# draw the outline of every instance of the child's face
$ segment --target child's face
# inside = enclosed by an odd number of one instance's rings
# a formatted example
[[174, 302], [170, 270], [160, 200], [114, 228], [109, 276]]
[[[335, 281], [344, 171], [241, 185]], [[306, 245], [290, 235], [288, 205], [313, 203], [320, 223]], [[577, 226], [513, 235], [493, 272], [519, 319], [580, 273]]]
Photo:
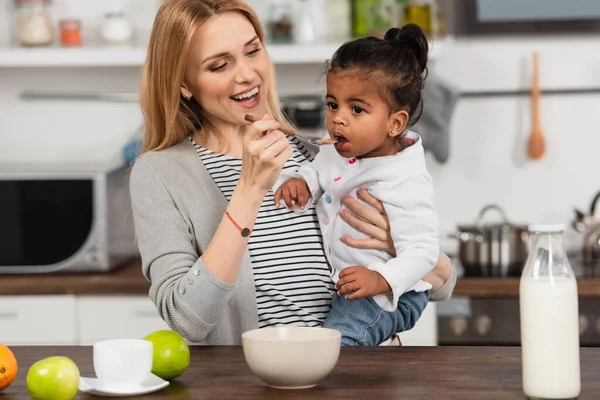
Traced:
[[402, 149], [395, 137], [405, 128], [398, 124], [395, 115], [390, 115], [389, 108], [386, 102], [381, 98], [375, 85], [365, 85], [359, 76], [352, 76], [329, 73], [327, 80], [327, 103], [326, 124], [330, 137], [340, 140], [334, 147], [341, 156], [348, 158], [353, 157], [364, 158], [384, 156], [396, 154]]

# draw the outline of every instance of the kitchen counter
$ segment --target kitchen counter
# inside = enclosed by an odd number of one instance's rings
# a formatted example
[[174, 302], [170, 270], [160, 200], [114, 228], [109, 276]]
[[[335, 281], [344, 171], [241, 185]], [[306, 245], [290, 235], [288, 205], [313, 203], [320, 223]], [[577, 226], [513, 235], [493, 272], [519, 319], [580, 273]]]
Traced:
[[[459, 278], [454, 292], [453, 297], [463, 296], [467, 297], [492, 298], [518, 298], [520, 278], [483, 278], [466, 277]], [[578, 294], [580, 298], [600, 298], [600, 277], [582, 277], [578, 279]]]
[[[149, 284], [143, 276], [141, 270], [141, 263], [139, 259], [134, 259], [109, 273], [70, 274], [66, 273], [57, 273], [40, 275], [34, 274], [10, 275], [0, 275], [0, 295], [70, 294], [82, 295], [115, 294], [148, 294]], [[518, 297], [519, 289], [519, 278], [484, 278], [464, 277], [459, 279], [453, 296], [484, 297]], [[585, 273], [581, 273], [578, 279], [579, 296], [586, 298], [600, 298], [600, 272], [588, 271]]]
[[140, 259], [134, 259], [109, 273], [59, 273], [37, 274], [0, 275], [0, 295], [16, 295], [87, 294], [147, 294], [150, 285], [142, 274]]
[[[519, 292], [520, 276], [496, 277], [487, 276], [483, 277], [464, 276], [458, 279], [453, 296], [457, 297], [462, 296], [476, 298], [519, 298]], [[578, 280], [578, 292], [579, 298], [600, 298], [600, 263], [592, 265], [585, 265], [580, 253], [574, 251], [567, 254], [573, 271]], [[463, 270], [458, 259], [453, 256], [460, 272]]]
[[[139, 399], [299, 399], [346, 399], [358, 396], [376, 399], [478, 399], [495, 400], [523, 399], [521, 374], [520, 347], [433, 347], [411, 348], [406, 347], [388, 348], [378, 347], [342, 348], [339, 361], [333, 372], [314, 388], [304, 390], [288, 391], [269, 388], [250, 371], [245, 361], [242, 346], [199, 347], [191, 347], [191, 365], [186, 373], [172, 381], [168, 387], [156, 393], [135, 397]], [[14, 384], [2, 393], [2, 400], [28, 399], [25, 383], [26, 372], [35, 361], [51, 355], [61, 355], [69, 357], [78, 365], [82, 376], [93, 376], [92, 348], [75, 346], [63, 347], [16, 347], [11, 347], [19, 363], [19, 374]], [[600, 348], [581, 348], [582, 390], [579, 400], [600, 398]], [[76, 399], [91, 399], [95, 397], [79, 393]]]

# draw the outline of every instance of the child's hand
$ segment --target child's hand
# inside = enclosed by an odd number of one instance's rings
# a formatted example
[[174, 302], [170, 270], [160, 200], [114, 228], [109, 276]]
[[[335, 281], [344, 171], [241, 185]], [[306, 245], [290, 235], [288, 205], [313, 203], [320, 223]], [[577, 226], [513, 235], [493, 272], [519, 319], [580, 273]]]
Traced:
[[311, 196], [307, 183], [303, 179], [292, 178], [282, 184], [275, 194], [274, 199], [276, 207], [280, 208], [280, 201], [282, 197], [288, 209], [293, 209], [294, 207], [292, 200], [303, 210]]
[[370, 270], [363, 266], [352, 266], [342, 270], [339, 276], [339, 281], [335, 284], [335, 288], [340, 296], [351, 291], [355, 292], [344, 297], [350, 300], [366, 297], [372, 297], [379, 294], [391, 292], [391, 288], [387, 282], [380, 273]]

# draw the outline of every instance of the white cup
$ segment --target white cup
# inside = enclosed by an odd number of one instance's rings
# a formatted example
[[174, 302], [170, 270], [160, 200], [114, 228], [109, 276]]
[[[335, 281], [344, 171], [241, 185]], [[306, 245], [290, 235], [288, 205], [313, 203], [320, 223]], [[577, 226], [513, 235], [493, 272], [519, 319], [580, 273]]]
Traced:
[[153, 354], [153, 347], [152, 342], [146, 340], [136, 339], [116, 339], [114, 340], [107, 340], [98, 342], [93, 345], [93, 362], [96, 375], [103, 386], [112, 387], [136, 386], [141, 384], [150, 373], [152, 368]]

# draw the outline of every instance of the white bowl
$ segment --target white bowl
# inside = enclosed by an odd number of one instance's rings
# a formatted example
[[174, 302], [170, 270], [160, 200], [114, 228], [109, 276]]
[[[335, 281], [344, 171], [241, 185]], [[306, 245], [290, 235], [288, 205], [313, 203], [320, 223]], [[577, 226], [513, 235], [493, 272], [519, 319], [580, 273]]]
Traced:
[[251, 370], [261, 379], [271, 387], [283, 389], [300, 389], [313, 387], [330, 373], [337, 363], [341, 346], [341, 334], [336, 330], [317, 327], [271, 327], [247, 331], [242, 334], [243, 347], [245, 358]]

